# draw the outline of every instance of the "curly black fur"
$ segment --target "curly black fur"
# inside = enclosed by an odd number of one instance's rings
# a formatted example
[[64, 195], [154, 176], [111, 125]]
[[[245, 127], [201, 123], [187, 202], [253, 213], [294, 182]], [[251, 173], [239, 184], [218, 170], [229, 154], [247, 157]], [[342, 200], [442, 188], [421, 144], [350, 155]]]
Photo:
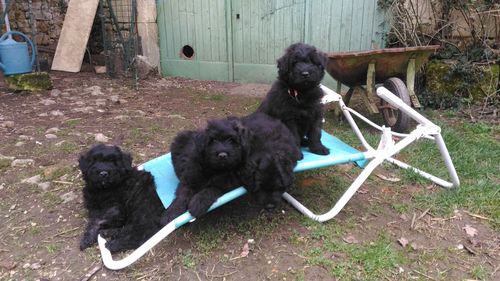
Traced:
[[188, 210], [192, 216], [198, 217], [206, 213], [211, 205], [224, 193], [242, 184], [238, 172], [244, 164], [248, 154], [248, 132], [237, 118], [231, 117], [226, 119], [209, 121], [206, 128], [198, 131], [183, 131], [178, 134], [171, 145], [172, 160], [175, 172], [180, 181], [176, 190], [175, 199], [163, 214], [161, 220], [161, 224], [166, 224]]
[[293, 185], [293, 170], [301, 156], [300, 148], [293, 142], [293, 136], [290, 131], [282, 122], [263, 113], [256, 112], [246, 117], [242, 118], [242, 122], [251, 133], [251, 152], [245, 164], [245, 168], [242, 174], [242, 179], [246, 188], [253, 193], [258, 202], [268, 209], [275, 208], [277, 204], [281, 201], [281, 195]]
[[322, 144], [320, 139], [324, 109], [321, 100], [323, 93], [319, 85], [324, 76], [327, 59], [326, 55], [317, 50], [315, 47], [302, 43], [296, 43], [288, 47], [284, 55], [277, 60], [278, 72], [278, 78], [275, 82], [257, 111], [265, 113], [282, 121], [290, 130], [294, 136], [295, 141], [297, 145], [308, 146], [310, 151], [317, 154], [324, 155], [328, 154], [329, 150]]
[[85, 183], [83, 190], [84, 204], [88, 212], [88, 222], [80, 243], [80, 249], [83, 250], [95, 243], [97, 239], [97, 235], [100, 234], [108, 239], [106, 246], [111, 252], [116, 252], [129, 249], [135, 249], [160, 229], [161, 225], [159, 224], [160, 216], [164, 208], [158, 196], [152, 175], [148, 172], [138, 170], [132, 167], [132, 158], [129, 154], [122, 151], [119, 147], [100, 144], [93, 147], [87, 152], [81, 155], [79, 159], [79, 167], [82, 172]]

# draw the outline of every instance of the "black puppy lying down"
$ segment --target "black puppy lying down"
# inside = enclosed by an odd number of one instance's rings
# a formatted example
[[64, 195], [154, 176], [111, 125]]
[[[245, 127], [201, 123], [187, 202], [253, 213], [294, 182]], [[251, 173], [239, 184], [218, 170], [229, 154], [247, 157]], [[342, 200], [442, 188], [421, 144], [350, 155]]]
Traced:
[[206, 128], [196, 131], [183, 131], [178, 134], [171, 145], [171, 153], [174, 170], [180, 181], [176, 190], [175, 198], [162, 216], [161, 223], [165, 225], [188, 210], [194, 218], [203, 215], [216, 200], [219, 196], [235, 187], [241, 186], [239, 172], [243, 166], [247, 157], [249, 147], [248, 140], [248, 132], [237, 118], [231, 117], [226, 119], [209, 121]]
[[256, 113], [241, 119], [230, 117], [226, 119], [209, 121], [208, 126], [204, 129], [196, 131], [185, 131], [178, 134], [171, 145], [172, 160], [175, 172], [180, 181], [176, 191], [176, 197], [162, 216], [161, 223], [166, 224], [188, 210], [195, 218], [203, 215], [215, 201], [219, 197], [228, 191], [239, 186], [243, 185], [251, 192], [255, 193], [259, 202], [270, 208], [275, 206], [281, 195], [293, 183], [293, 169], [300, 156], [300, 152], [294, 142], [290, 131], [279, 121], [261, 113]]
[[160, 229], [161, 225], [159, 224], [160, 216], [164, 208], [157, 194], [152, 175], [148, 172], [138, 170], [132, 167], [132, 159], [130, 155], [122, 151], [119, 147], [99, 144], [80, 156], [79, 161], [79, 166], [82, 172], [85, 183], [83, 190], [84, 204], [88, 212], [88, 222], [80, 243], [80, 249], [83, 250], [95, 243], [99, 234], [107, 238], [106, 247], [112, 252], [136, 248], [149, 238]]
[[250, 131], [252, 136], [250, 153], [246, 163], [242, 178], [245, 187], [251, 192], [253, 192], [258, 202], [263, 205], [266, 209], [273, 209], [281, 200], [281, 195], [293, 185], [293, 170], [301, 156], [300, 148], [295, 144], [294, 137], [290, 131], [282, 122], [263, 113], [254, 113], [241, 119], [246, 128]]

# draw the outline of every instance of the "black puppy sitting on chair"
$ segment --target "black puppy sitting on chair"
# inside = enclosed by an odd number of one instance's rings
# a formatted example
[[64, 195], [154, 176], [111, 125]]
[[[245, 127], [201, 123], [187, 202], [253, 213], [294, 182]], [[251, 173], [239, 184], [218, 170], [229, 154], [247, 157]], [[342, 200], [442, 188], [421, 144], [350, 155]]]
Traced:
[[84, 204], [88, 212], [88, 222], [80, 243], [80, 248], [82, 251], [96, 242], [98, 233], [109, 239], [105, 246], [112, 252], [116, 252], [129, 249], [135, 249], [148, 239], [160, 229], [160, 216], [164, 208], [158, 196], [152, 175], [148, 172], [138, 170], [132, 167], [132, 157], [116, 146], [100, 144], [93, 147], [87, 152], [81, 155], [79, 159], [79, 166], [82, 172], [85, 185], [83, 189]]
[[316, 154], [325, 155], [329, 153], [329, 149], [320, 142], [324, 108], [321, 102], [323, 93], [319, 85], [324, 76], [327, 57], [313, 46], [302, 43], [296, 43], [288, 47], [284, 55], [277, 60], [278, 72], [278, 78], [257, 110], [257, 112], [262, 112], [280, 120], [288, 127], [294, 136], [297, 145], [307, 146], [311, 152]]

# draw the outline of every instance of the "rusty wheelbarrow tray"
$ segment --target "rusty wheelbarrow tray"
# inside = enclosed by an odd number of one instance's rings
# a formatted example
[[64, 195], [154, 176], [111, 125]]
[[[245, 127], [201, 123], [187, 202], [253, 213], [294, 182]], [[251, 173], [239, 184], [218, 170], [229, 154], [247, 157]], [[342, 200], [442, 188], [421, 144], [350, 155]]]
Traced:
[[[414, 90], [415, 73], [440, 46], [436, 45], [427, 46], [398, 48], [391, 48], [363, 51], [337, 52], [328, 54], [328, 61], [326, 71], [335, 79], [341, 83], [350, 87], [350, 88], [344, 99], [347, 105], [351, 97], [356, 92], [360, 92], [364, 102], [370, 113], [381, 113], [387, 125], [393, 128], [393, 130], [403, 132], [409, 129], [409, 118], [382, 100], [378, 103], [371, 100], [374, 96], [375, 88], [375, 84], [382, 84], [400, 98], [407, 104], [419, 108], [420, 104]], [[405, 80], [406, 84], [402, 81]]]

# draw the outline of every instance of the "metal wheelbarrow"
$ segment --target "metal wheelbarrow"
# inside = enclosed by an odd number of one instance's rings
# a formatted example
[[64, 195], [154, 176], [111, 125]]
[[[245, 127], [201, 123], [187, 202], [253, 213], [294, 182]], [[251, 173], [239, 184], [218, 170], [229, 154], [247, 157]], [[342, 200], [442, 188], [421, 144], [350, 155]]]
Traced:
[[[400, 132], [408, 132], [410, 125], [410, 117], [394, 107], [382, 99], [378, 102], [373, 101], [376, 84], [381, 84], [398, 97], [406, 104], [415, 108], [420, 108], [420, 104], [415, 93], [415, 74], [422, 65], [440, 46], [436, 45], [429, 46], [398, 48], [391, 48], [363, 51], [336, 52], [328, 54], [328, 61], [326, 71], [335, 79], [350, 88], [344, 98], [344, 102], [348, 105], [353, 94], [357, 92], [361, 95], [363, 102], [370, 113], [381, 113], [386, 125], [392, 128], [393, 131]], [[340, 84], [336, 91], [340, 93]]]

